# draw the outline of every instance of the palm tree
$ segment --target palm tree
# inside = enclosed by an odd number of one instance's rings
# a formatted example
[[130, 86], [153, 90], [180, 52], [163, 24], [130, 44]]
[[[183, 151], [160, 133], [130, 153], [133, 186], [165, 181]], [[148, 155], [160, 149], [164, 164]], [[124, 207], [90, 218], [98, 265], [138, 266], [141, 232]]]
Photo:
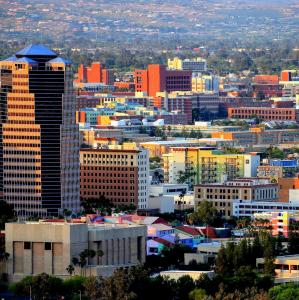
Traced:
[[74, 275], [76, 270], [75, 269], [75, 268], [79, 263], [79, 261], [77, 257], [73, 257], [72, 260], [72, 264], [74, 267]]
[[98, 265], [99, 263], [99, 258], [102, 258], [104, 256], [104, 252], [100, 249], [99, 248], [96, 252], [96, 254], [98, 258]]
[[[186, 192], [184, 189], [180, 194], [179, 197], [180, 201], [179, 199], [179, 205], [181, 216], [182, 218], [182, 210], [184, 215], [185, 216], [184, 207], [184, 199]], [[183, 223], [185, 221], [185, 217], [183, 219]]]
[[79, 264], [79, 261], [77, 257], [73, 257], [72, 260], [72, 264], [75, 266]]
[[74, 273], [75, 269], [73, 265], [71, 264], [67, 266], [69, 267], [66, 268], [66, 270], [69, 274], [71, 277], [73, 273]]

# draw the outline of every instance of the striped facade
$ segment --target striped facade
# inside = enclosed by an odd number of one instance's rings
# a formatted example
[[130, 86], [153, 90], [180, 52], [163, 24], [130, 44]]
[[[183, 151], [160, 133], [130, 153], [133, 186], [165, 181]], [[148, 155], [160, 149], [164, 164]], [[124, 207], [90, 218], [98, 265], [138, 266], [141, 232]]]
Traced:
[[58, 215], [64, 209], [78, 210], [79, 206], [79, 135], [77, 126], [75, 122], [75, 97], [73, 92], [71, 67], [69, 62], [60, 58], [53, 52], [41, 45], [32, 45], [20, 51], [14, 56], [0, 62], [1, 87], [0, 92], [1, 134], [0, 157], [0, 191], [4, 200], [13, 205], [18, 215], [24, 217], [35, 215], [40, 216]]

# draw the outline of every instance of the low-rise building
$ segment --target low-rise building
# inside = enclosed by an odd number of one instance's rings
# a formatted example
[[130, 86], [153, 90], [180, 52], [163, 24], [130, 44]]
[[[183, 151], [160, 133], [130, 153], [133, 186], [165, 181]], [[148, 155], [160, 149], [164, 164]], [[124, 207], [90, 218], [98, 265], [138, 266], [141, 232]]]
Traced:
[[[194, 147], [203, 147], [207, 146], [216, 147], [226, 146], [229, 147], [234, 145], [234, 143], [233, 142], [226, 139], [218, 138], [206, 138], [194, 139], [189, 138], [185, 139], [181, 138], [176, 139], [164, 141], [152, 141], [139, 144], [144, 148], [148, 149], [150, 157], [160, 157], [164, 154], [169, 153], [171, 147], [187, 147], [189, 146]], [[167, 130], [166, 133], [167, 135]]]
[[170, 279], [177, 280], [182, 277], [185, 276], [190, 276], [194, 281], [199, 279], [203, 276], [207, 276], [210, 278], [214, 277], [214, 271], [190, 271], [174, 270], [172, 271], [166, 271], [160, 272], [160, 275], [164, 277], [166, 277]]
[[299, 211], [299, 206], [298, 197], [297, 200], [294, 200], [287, 203], [285, 202], [280, 202], [258, 201], [238, 200], [234, 200], [233, 203], [233, 216], [238, 217], [252, 217], [255, 213], [276, 212], [280, 212], [285, 211], [291, 213], [295, 213]]
[[[188, 192], [188, 184], [171, 184], [165, 183], [163, 184], [155, 185], [151, 185], [149, 192], [150, 196], [149, 201], [149, 208], [158, 208], [162, 214], [162, 212], [169, 212], [169, 213], [174, 212], [174, 209], [178, 209], [182, 210], [190, 208], [194, 208], [194, 196], [193, 192]], [[166, 211], [166, 206], [169, 209]]]
[[248, 131], [226, 132], [214, 132], [210, 135], [214, 138], [219, 138], [236, 141], [240, 145], [244, 146], [259, 145], [267, 145], [290, 144], [295, 144], [299, 143], [299, 131], [296, 129], [290, 129], [270, 130], [266, 130], [262, 127], [253, 127]]
[[295, 213], [291, 213], [286, 211], [283, 211], [279, 212], [273, 212], [259, 213], [255, 213], [253, 217], [254, 221], [254, 226], [259, 228], [260, 227], [267, 227], [270, 229], [273, 236], [277, 236], [281, 235], [287, 238], [288, 238], [290, 231], [294, 230], [298, 232], [299, 216], [299, 212]]
[[196, 185], [194, 189], [195, 193], [195, 206], [199, 206], [201, 202], [206, 200], [212, 203], [217, 210], [223, 217], [230, 218], [233, 214], [233, 206], [234, 200], [257, 201], [277, 201], [278, 197], [278, 184], [272, 183], [267, 179], [249, 178], [243, 178], [222, 183], [204, 184]]
[[161, 224], [156, 224], [148, 225], [147, 228], [147, 236], [151, 238], [158, 237], [162, 237], [166, 235], [169, 235], [174, 233], [174, 229], [170, 226], [160, 223]]
[[[278, 283], [283, 283], [292, 282], [296, 283], [298, 282], [299, 272], [299, 255], [297, 254], [293, 254], [295, 255], [290, 255], [278, 256], [274, 259], [275, 271], [275, 283], [280, 284]], [[263, 270], [264, 266], [265, 260], [264, 258], [257, 258], [256, 261], [256, 265], [259, 270]]]
[[[5, 244], [6, 250], [10, 255], [8, 261], [7, 269], [10, 280], [17, 281], [28, 275], [36, 275], [41, 273], [45, 273], [63, 278], [70, 276], [66, 269], [72, 262], [72, 258], [76, 257], [79, 258], [80, 253], [86, 249], [94, 250], [97, 254], [99, 250], [103, 251], [103, 256], [96, 255], [92, 258], [88, 258], [86, 268], [90, 274], [106, 276], [111, 275], [116, 268], [136, 265], [145, 262], [146, 248], [146, 226], [139, 225], [117, 224], [103, 224], [69, 223], [62, 221], [14, 223], [7, 223], [5, 226]], [[75, 272], [79, 272], [78, 267]]]
[[297, 121], [297, 112], [296, 108], [276, 108], [250, 107], [241, 107], [237, 108], [228, 108], [228, 118], [246, 119], [250, 119], [256, 117], [260, 118], [261, 120], [268, 121], [277, 120], [281, 121], [285, 120], [292, 121]]
[[174, 246], [174, 244], [162, 238], [157, 237], [147, 241], [147, 255], [160, 255], [161, 253], [164, 249], [168, 249]]

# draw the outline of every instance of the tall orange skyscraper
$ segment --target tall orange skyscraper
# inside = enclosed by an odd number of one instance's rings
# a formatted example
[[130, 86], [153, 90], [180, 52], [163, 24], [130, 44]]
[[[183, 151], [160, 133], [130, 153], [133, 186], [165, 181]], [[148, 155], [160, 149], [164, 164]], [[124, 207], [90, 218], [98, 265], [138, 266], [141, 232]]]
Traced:
[[75, 99], [72, 82], [72, 72], [70, 62], [61, 58], [43, 45], [30, 45], [17, 53], [13, 56], [0, 62], [0, 75], [1, 79], [0, 98], [0, 111], [1, 115], [0, 124], [0, 192], [4, 200], [13, 205], [19, 216], [26, 217], [33, 215], [42, 216], [56, 216], [65, 209], [75, 210], [79, 209], [79, 147], [78, 128], [75, 122]]

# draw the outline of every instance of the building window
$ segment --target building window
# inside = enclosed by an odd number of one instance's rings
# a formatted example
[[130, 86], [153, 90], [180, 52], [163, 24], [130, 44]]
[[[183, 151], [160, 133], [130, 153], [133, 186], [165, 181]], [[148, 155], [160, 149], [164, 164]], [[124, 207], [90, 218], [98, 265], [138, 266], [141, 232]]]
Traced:
[[30, 250], [31, 248], [31, 242], [24, 242], [24, 249], [26, 250]]
[[50, 242], [45, 242], [45, 243], [44, 247], [45, 245], [44, 249], [47, 250], [51, 250], [52, 248], [52, 246]]

